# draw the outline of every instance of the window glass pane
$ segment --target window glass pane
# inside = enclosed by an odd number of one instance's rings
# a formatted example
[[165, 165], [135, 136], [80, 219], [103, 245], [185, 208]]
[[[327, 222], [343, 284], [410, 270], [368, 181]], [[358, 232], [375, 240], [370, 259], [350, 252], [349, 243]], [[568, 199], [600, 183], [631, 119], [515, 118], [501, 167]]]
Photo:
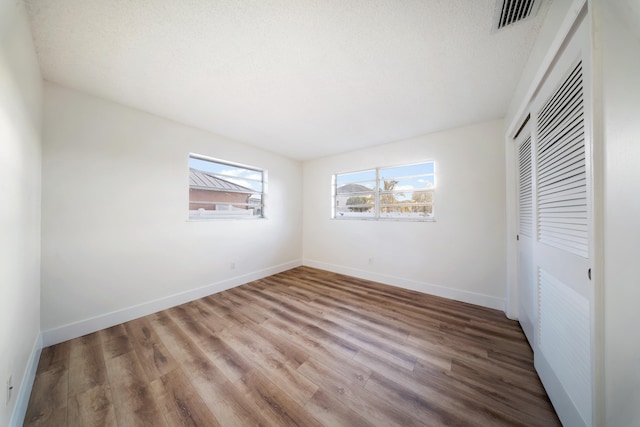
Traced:
[[233, 217], [242, 218], [263, 217], [263, 172], [259, 170], [237, 166], [190, 156], [189, 161], [189, 217], [193, 219], [203, 219]]
[[209, 173], [227, 181], [245, 188], [255, 191], [262, 192], [262, 183], [263, 175], [261, 171], [244, 168], [192, 157], [190, 157], [189, 163], [191, 168]]
[[345, 218], [354, 217], [375, 217], [374, 207], [373, 205], [361, 204], [353, 204], [351, 205], [346, 205], [336, 206], [336, 217], [347, 217]]
[[339, 174], [336, 177], [336, 183], [338, 188], [346, 184], [359, 182], [364, 185], [368, 185], [364, 182], [370, 181], [371, 189], [375, 188], [375, 183], [376, 175], [375, 170], [370, 170], [366, 171], [355, 172], [351, 173]]
[[380, 168], [380, 177], [400, 177], [420, 175], [429, 174], [434, 174], [434, 162], [428, 162], [419, 164], [385, 168]]
[[336, 195], [336, 201], [335, 203], [336, 213], [341, 213], [343, 217], [344, 213], [361, 214], [374, 214], [375, 198], [373, 191], [366, 193], [340, 193]]
[[375, 186], [375, 181], [370, 182], [362, 182], [345, 184], [337, 187], [336, 192], [337, 194], [358, 193], [373, 193]]
[[435, 188], [435, 181], [433, 173], [433, 163], [424, 163], [424, 164], [384, 169], [380, 171], [380, 181], [379, 185], [381, 190], [389, 191], [396, 190], [409, 191], [414, 189], [431, 188]]
[[334, 202], [334, 218], [354, 217], [379, 219], [394, 218], [412, 220], [433, 219], [433, 205], [435, 186], [434, 161], [417, 164], [385, 168], [335, 175]]
[[393, 206], [381, 206], [380, 218], [395, 218], [418, 219], [424, 219], [432, 216], [433, 212], [433, 206], [426, 206], [397, 205]]
[[410, 192], [419, 189], [433, 189], [435, 185], [433, 176], [423, 176], [419, 177], [409, 178], [385, 179], [380, 179], [380, 191], [395, 191]]
[[427, 190], [405, 191], [398, 190], [396, 191], [386, 192], [384, 191], [380, 192], [380, 203], [384, 204], [403, 203], [407, 202], [412, 203], [433, 203], [433, 190]]
[[433, 203], [433, 190], [418, 190], [407, 194], [411, 201], [417, 203]]

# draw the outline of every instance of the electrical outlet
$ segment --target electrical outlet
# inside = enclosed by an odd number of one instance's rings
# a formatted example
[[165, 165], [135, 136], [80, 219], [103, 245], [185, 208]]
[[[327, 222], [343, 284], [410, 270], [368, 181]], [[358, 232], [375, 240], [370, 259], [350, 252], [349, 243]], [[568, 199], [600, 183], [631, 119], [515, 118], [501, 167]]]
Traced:
[[235, 270], [236, 266], [236, 263], [235, 262], [231, 262], [230, 264], [230, 268], [231, 270]]
[[369, 259], [368, 257], [368, 264], [371, 265], [373, 264], [374, 260], [371, 256]]
[[9, 404], [11, 400], [13, 387], [12, 379], [12, 376], [9, 376], [9, 377], [6, 384], [7, 384], [6, 391], [6, 405], [10, 405]]

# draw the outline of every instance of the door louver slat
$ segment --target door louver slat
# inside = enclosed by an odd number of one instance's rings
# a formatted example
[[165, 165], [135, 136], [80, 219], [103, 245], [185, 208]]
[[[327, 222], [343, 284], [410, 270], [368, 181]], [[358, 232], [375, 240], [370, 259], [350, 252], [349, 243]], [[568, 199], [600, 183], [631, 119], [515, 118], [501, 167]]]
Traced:
[[584, 177], [578, 175], [559, 183], [551, 184], [545, 187], [544, 191], [539, 191], [538, 194], [539, 199], [547, 196], [552, 197], [554, 193], [561, 192], [565, 190], [578, 189], [574, 191], [582, 191], [581, 183]]
[[533, 222], [532, 178], [531, 167], [532, 164], [531, 154], [531, 137], [529, 137], [519, 146], [519, 234], [532, 238]]
[[[556, 141], [559, 139], [569, 139], [567, 140], [575, 139], [576, 134], [581, 127], [581, 123], [583, 119], [583, 111], [577, 111], [576, 114], [569, 116], [556, 116], [556, 119], [562, 120], [564, 124], [564, 128], [555, 129], [552, 131], [543, 135], [539, 135], [539, 138], [544, 141]], [[540, 152], [543, 158], [552, 154], [553, 150], [559, 148], [554, 145], [552, 146], [540, 146]]]
[[545, 166], [544, 171], [550, 168], [563, 167], [561, 166], [572, 162], [576, 158], [584, 157], [585, 152], [583, 144], [578, 140], [574, 141], [568, 141], [566, 149], [559, 155], [563, 157], [559, 157], [555, 159], [551, 159]]
[[581, 191], [577, 192], [567, 190], [551, 197], [551, 196], [544, 198], [540, 198], [542, 204], [548, 205], [555, 202], [560, 202], [563, 200], [569, 200], [573, 199], [582, 200], [587, 194]]
[[569, 75], [549, 98], [537, 116], [539, 140], [536, 149], [536, 164], [538, 175], [536, 196], [537, 200], [537, 237], [540, 242], [562, 249], [586, 258], [588, 254], [587, 206], [587, 192], [584, 123], [584, 103], [582, 69], [580, 61]]
[[547, 177], [543, 180], [540, 180], [539, 185], [545, 185], [557, 183], [562, 183], [566, 179], [573, 177], [576, 177], [581, 175], [585, 175], [586, 169], [585, 165], [579, 165], [576, 169], [575, 165], [571, 165], [565, 170], [556, 171], [552, 176]]
[[545, 122], [549, 117], [549, 113], [555, 109], [562, 98], [562, 92], [572, 92], [572, 89], [576, 87], [576, 84], [579, 88], [581, 85], [581, 73], [576, 73], [574, 69], [573, 71], [565, 81], [558, 89], [550, 98], [540, 111], [538, 117], [540, 122]]
[[560, 228], [556, 226], [551, 225], [541, 224], [541, 228], [545, 228], [551, 231], [560, 231], [565, 230], [568, 234], [569, 232], [578, 231], [583, 232], [587, 230], [587, 229], [586, 225], [574, 224], [564, 224], [562, 228]]
[[565, 97], [558, 99], [553, 99], [553, 102], [548, 106], [546, 110], [541, 111], [539, 121], [542, 125], [546, 125], [547, 123], [555, 118], [556, 108], [561, 104], [568, 105], [565, 114], [566, 115], [575, 109], [577, 100], [579, 100], [579, 96], [581, 92], [581, 80], [576, 80], [570, 85], [566, 85], [563, 89]]
[[539, 160], [543, 161], [549, 157], [551, 157], [550, 162], [552, 162], [560, 157], [556, 154], [558, 154], [559, 150], [569, 150], [574, 149], [577, 147], [581, 147], [582, 145], [581, 141], [582, 133], [580, 126], [576, 124], [576, 127], [566, 134], [563, 139], [567, 142], [566, 143], [548, 150], [540, 155]]
[[580, 218], [570, 217], [566, 218], [562, 216], [557, 216], [550, 220], [544, 219], [539, 222], [541, 226], [560, 226], [565, 227], [570, 225], [578, 227], [582, 225], [586, 226], [587, 222], [586, 218]]

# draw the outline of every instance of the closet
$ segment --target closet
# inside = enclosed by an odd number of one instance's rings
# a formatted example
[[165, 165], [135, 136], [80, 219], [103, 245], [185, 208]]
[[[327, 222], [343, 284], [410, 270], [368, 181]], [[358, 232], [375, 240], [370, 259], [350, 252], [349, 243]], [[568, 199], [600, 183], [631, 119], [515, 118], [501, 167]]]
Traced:
[[531, 99], [519, 130], [513, 139], [517, 184], [517, 254], [518, 318], [534, 352], [535, 367], [564, 426], [593, 426], [594, 376], [593, 314], [595, 293], [592, 280], [593, 236], [591, 142], [590, 126], [592, 122], [589, 37], [585, 5], [542, 81]]

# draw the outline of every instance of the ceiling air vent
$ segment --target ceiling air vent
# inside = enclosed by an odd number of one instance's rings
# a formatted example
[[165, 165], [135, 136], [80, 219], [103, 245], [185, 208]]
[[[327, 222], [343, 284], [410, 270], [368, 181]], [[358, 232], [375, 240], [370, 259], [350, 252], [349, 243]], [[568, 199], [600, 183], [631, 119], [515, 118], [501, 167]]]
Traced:
[[496, 9], [494, 21], [494, 31], [504, 28], [513, 24], [530, 18], [535, 16], [542, 0], [496, 0]]

